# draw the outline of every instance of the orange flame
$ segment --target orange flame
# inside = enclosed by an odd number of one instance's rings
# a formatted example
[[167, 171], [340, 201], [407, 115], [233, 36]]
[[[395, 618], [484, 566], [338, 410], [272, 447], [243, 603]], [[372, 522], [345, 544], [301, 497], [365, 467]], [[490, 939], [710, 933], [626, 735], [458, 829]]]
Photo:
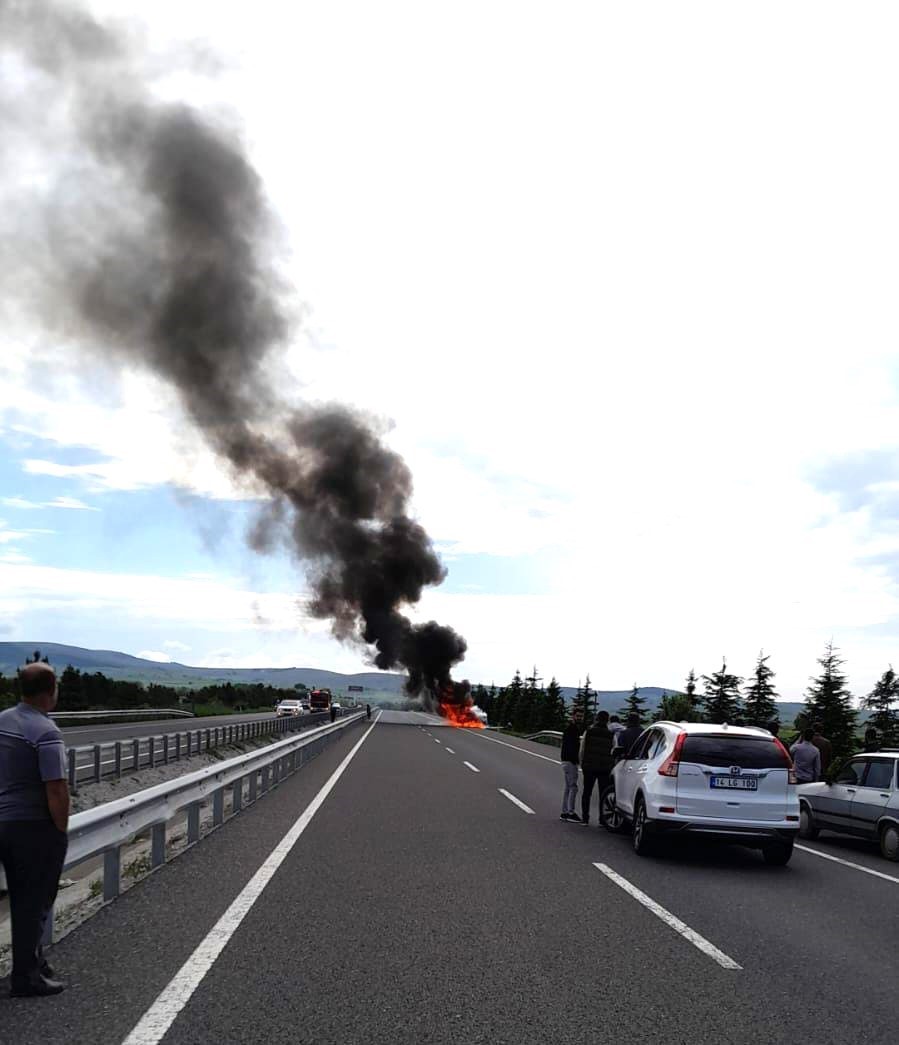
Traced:
[[455, 727], [462, 728], [481, 729], [485, 728], [484, 723], [475, 715], [470, 706], [456, 704], [440, 703], [440, 715]]

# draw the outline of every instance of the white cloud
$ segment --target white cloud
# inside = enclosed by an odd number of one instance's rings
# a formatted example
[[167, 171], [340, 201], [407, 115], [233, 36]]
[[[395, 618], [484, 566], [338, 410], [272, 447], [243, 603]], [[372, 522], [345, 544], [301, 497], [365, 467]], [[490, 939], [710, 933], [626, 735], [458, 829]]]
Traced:
[[162, 645], [168, 650], [171, 650], [175, 652], [186, 652], [190, 651], [191, 647], [185, 643], [175, 640], [165, 640]]
[[161, 663], [171, 663], [172, 659], [167, 653], [150, 650], [144, 650], [137, 653], [136, 656], [143, 659]]
[[[8, 507], [27, 510], [33, 510], [45, 508], [55, 508], [79, 510], [99, 511], [97, 507], [91, 506], [76, 498], [65, 496], [58, 496], [51, 500], [44, 502], [37, 502], [18, 497], [3, 498], [0, 503]], [[28, 465], [36, 462], [27, 461], [22, 463], [24, 470], [29, 471]], [[51, 471], [45, 474], [56, 474]], [[62, 466], [50, 466], [58, 468]]]

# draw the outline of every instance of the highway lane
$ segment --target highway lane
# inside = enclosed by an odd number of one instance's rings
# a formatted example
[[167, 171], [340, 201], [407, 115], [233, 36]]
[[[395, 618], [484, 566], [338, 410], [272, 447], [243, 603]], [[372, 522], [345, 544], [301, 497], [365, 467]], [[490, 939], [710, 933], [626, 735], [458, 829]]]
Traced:
[[[787, 869], [769, 868], [750, 850], [690, 848], [650, 861], [634, 856], [627, 839], [557, 821], [562, 777], [552, 749], [418, 721], [424, 728], [387, 723], [385, 715], [368, 737], [166, 1034], [162, 1041], [423, 1042], [673, 1041], [796, 1042], [797, 1026], [811, 1019], [816, 1043], [893, 1039], [895, 1019], [897, 885], [801, 852]], [[0, 1029], [9, 1013], [10, 1041], [123, 1040], [316, 792], [351, 744], [347, 739], [187, 855], [160, 870], [55, 948], [54, 961], [74, 973], [75, 989], [49, 1003], [2, 1003]], [[743, 968], [724, 968], [593, 866], [600, 861]]]
[[67, 746], [73, 747], [119, 740], [124, 741], [137, 737], [146, 737], [171, 733], [233, 725], [243, 722], [266, 721], [272, 720], [275, 716], [273, 710], [240, 715], [230, 715], [201, 717], [156, 719], [148, 722], [136, 722], [116, 724], [90, 725], [63, 728], [62, 732]]

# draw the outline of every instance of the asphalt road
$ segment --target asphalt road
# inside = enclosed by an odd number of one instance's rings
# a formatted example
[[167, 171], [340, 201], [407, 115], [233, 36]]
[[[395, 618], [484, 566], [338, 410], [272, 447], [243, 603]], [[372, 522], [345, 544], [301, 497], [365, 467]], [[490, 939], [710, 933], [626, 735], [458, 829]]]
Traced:
[[121, 740], [125, 741], [135, 737], [146, 737], [175, 732], [211, 728], [237, 724], [241, 722], [266, 721], [275, 718], [273, 710], [241, 715], [231, 715], [204, 717], [178, 717], [163, 719], [156, 719], [147, 722], [77, 726], [62, 729], [66, 745], [70, 747]]
[[[137, 1042], [393, 1043], [704, 1042], [893, 1042], [899, 1013], [897, 927], [899, 871], [868, 847], [825, 838], [796, 853], [789, 868], [768, 868], [755, 851], [694, 845], [645, 860], [633, 854], [627, 838], [558, 821], [562, 775], [552, 748], [475, 731], [451, 729], [410, 715], [384, 714], [371, 730], [353, 729], [307, 767], [189, 852], [158, 871], [57, 945], [52, 958], [72, 987], [56, 1000], [0, 1002], [0, 1041], [20, 1044], [84, 1041]], [[668, 922], [633, 896], [635, 890], [663, 907]], [[321, 790], [350, 754], [343, 773], [325, 794]], [[292, 828], [295, 845], [277, 847]], [[819, 853], [835, 856], [857, 867], [822, 859]]]

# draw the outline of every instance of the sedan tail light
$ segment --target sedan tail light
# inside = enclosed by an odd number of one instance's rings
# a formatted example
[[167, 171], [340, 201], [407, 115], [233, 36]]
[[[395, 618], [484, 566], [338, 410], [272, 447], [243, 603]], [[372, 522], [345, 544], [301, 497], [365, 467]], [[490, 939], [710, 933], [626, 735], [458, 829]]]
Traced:
[[670, 777], [678, 777], [680, 755], [686, 738], [686, 733], [681, 732], [676, 738], [674, 748], [672, 752], [661, 765], [658, 770], [659, 775]]

